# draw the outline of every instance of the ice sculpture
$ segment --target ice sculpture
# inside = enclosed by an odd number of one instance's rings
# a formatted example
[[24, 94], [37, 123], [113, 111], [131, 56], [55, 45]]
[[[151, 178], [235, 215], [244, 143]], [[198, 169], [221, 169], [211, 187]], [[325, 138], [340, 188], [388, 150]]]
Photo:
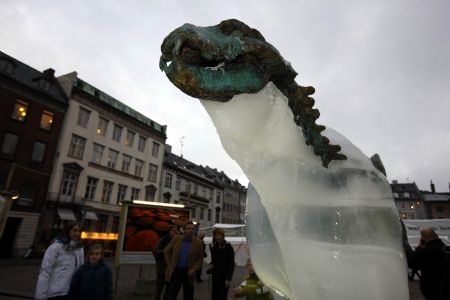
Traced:
[[315, 124], [319, 112], [312, 108], [314, 101], [309, 96], [315, 90], [297, 85], [294, 80], [296, 73], [271, 45], [267, 43], [259, 32], [236, 20], [226, 20], [216, 26], [198, 28], [187, 23], [173, 32], [163, 41], [160, 65], [171, 81], [185, 93], [200, 99], [216, 127], [224, 149], [240, 166], [250, 181], [247, 205], [247, 237], [256, 272], [267, 285], [290, 299], [307, 300], [404, 300], [408, 299], [407, 270], [401, 242], [401, 229], [389, 184], [383, 174], [374, 168], [370, 160], [346, 138], [330, 128]]

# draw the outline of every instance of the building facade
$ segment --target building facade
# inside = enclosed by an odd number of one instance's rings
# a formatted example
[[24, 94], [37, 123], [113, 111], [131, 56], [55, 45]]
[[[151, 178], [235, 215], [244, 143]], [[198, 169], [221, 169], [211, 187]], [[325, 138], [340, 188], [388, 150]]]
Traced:
[[424, 199], [417, 186], [414, 182], [412, 183], [399, 183], [395, 179], [391, 184], [390, 184], [395, 202], [398, 209], [399, 213], [401, 219], [407, 219], [411, 220], [418, 219], [426, 219], [427, 217], [425, 208], [424, 203]]
[[450, 182], [449, 185], [449, 192], [436, 192], [434, 183], [430, 182], [431, 191], [421, 191], [423, 196], [428, 219], [450, 219]]
[[6, 224], [0, 244], [0, 257], [8, 257], [13, 254], [18, 256], [22, 255], [34, 244], [36, 231], [40, 223], [40, 213], [45, 205], [46, 195], [61, 127], [68, 104], [68, 99], [57, 79], [54, 76], [54, 70], [50, 69], [40, 72], [5, 54], [0, 51], [0, 98], [2, 107], [0, 119], [0, 191], [15, 191], [19, 193], [19, 198], [13, 201], [6, 220]]
[[67, 221], [76, 220], [81, 222], [83, 230], [88, 232], [109, 233], [117, 233], [119, 221], [120, 201], [137, 199], [157, 202], [158, 198], [166, 135], [166, 128], [134, 110], [81, 79], [74, 72], [58, 78], [69, 97], [69, 106], [59, 142], [55, 160], [55, 167], [51, 177], [45, 214], [45, 232], [42, 236], [42, 241], [46, 242], [58, 230], [62, 228]]
[[[169, 145], [166, 149], [161, 185], [161, 194], [160, 198], [162, 202], [183, 204], [192, 209], [192, 219], [200, 224], [201, 227], [207, 227], [217, 223], [243, 223], [243, 217], [241, 220], [240, 209], [245, 211], [245, 207], [240, 207], [239, 202], [246, 198], [245, 189], [236, 181], [232, 181], [224, 172], [220, 172], [207, 166], [196, 165], [196, 164], [172, 153]], [[236, 208], [233, 211], [230, 203], [233, 203]]]

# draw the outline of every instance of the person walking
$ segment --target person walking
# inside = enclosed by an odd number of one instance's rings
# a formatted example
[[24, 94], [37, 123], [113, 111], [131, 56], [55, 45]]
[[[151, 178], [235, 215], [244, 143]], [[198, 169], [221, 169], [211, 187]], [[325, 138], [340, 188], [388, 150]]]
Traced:
[[444, 247], [445, 245], [432, 228], [423, 228], [420, 232], [421, 236], [421, 240], [413, 255], [410, 262], [412, 267], [413, 268], [421, 271], [420, 282], [420, 289], [426, 300], [448, 300], [444, 294], [447, 287], [445, 285], [445, 280]]
[[166, 274], [166, 281], [168, 284], [166, 287], [165, 300], [176, 300], [178, 293], [182, 285], [183, 287], [183, 300], [194, 300], [194, 287], [196, 274], [203, 262], [203, 255], [202, 242], [197, 238], [193, 236], [194, 230], [194, 223], [190, 221], [183, 226], [183, 235], [175, 235], [164, 251], [165, 258], [167, 263]]
[[95, 244], [88, 250], [88, 261], [75, 272], [72, 278], [68, 296], [68, 300], [112, 300], [112, 273], [110, 269], [103, 261], [103, 246], [100, 244]]
[[48, 248], [45, 252], [41, 267], [39, 272], [35, 295], [35, 299], [39, 300], [50, 299], [67, 299], [67, 295], [69, 291], [71, 279], [74, 273], [84, 262], [84, 251], [80, 242], [80, 225], [76, 222], [69, 222], [66, 226], [63, 235], [57, 238]]
[[235, 265], [234, 258], [234, 250], [230, 243], [226, 242], [224, 229], [216, 228], [213, 231], [213, 240], [212, 247], [210, 247], [211, 257], [211, 262], [208, 268], [208, 273], [212, 275], [212, 300], [227, 300], [228, 291], [233, 274]]
[[159, 240], [157, 244], [153, 253], [156, 263], [156, 283], [155, 300], [160, 300], [163, 291], [165, 286], [165, 273], [167, 265], [165, 259], [164, 255], [164, 251], [167, 246], [175, 235], [179, 234], [177, 225], [170, 226], [170, 228], [168, 233]]

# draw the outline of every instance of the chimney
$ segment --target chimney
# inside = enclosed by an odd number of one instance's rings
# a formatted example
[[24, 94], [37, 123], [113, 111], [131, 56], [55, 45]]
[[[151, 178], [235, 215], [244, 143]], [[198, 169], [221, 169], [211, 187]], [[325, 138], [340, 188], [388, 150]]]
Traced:
[[392, 180], [392, 184], [398, 184], [398, 180]]
[[171, 153], [172, 151], [172, 146], [168, 144], [165, 144], [164, 148], [165, 146], [165, 152]]
[[43, 73], [44, 74], [48, 77], [54, 77], [55, 70], [51, 68], [44, 70]]
[[432, 181], [431, 179], [430, 182], [431, 191], [434, 195], [435, 191], [435, 186]]

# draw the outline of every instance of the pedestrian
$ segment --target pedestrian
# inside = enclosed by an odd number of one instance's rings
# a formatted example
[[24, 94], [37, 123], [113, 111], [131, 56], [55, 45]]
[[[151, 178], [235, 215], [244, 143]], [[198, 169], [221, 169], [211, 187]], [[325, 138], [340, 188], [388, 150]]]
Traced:
[[72, 278], [68, 298], [68, 300], [112, 300], [112, 273], [109, 267], [103, 262], [103, 246], [100, 244], [95, 244], [88, 250], [88, 261], [75, 272]]
[[249, 258], [247, 262], [248, 272], [249, 272], [245, 279], [240, 286], [233, 289], [233, 294], [235, 298], [243, 297], [247, 300], [271, 300], [273, 299], [272, 295], [270, 291], [258, 277], [255, 272], [252, 263]]
[[65, 227], [63, 235], [55, 239], [45, 252], [38, 278], [35, 295], [35, 299], [41, 300], [46, 299], [67, 299], [67, 295], [69, 291], [71, 278], [74, 273], [84, 262], [84, 253], [83, 248], [80, 242], [80, 225], [76, 222], [69, 222]]
[[445, 245], [432, 228], [424, 228], [420, 231], [421, 235], [421, 240], [413, 255], [411, 262], [413, 269], [420, 270], [421, 274], [420, 279], [420, 288], [422, 293], [427, 300], [448, 300], [444, 295], [445, 288], [444, 276], [445, 272], [444, 261], [444, 247]]
[[223, 229], [219, 228], [215, 228], [213, 231], [212, 247], [210, 247], [211, 257], [211, 262], [208, 268], [208, 272], [212, 277], [212, 300], [226, 300], [227, 298], [228, 292], [233, 274], [235, 265], [234, 258], [234, 250], [230, 243], [225, 240], [225, 233]]
[[[204, 259], [207, 255], [205, 249], [206, 251], [206, 247], [204, 241], [205, 233], [200, 233], [198, 237], [201, 241], [202, 242], [203, 254]], [[201, 279], [202, 272], [203, 262], [202, 264], [199, 271], [197, 273], [197, 282], [203, 282], [202, 277]]]
[[153, 252], [155, 258], [156, 264], [156, 285], [155, 300], [160, 300], [163, 291], [165, 286], [165, 273], [167, 265], [165, 259], [164, 255], [164, 251], [167, 246], [175, 235], [179, 234], [178, 228], [176, 225], [172, 225], [169, 229], [169, 232], [159, 240]]
[[196, 274], [203, 262], [203, 252], [201, 240], [193, 236], [194, 230], [194, 223], [190, 221], [183, 226], [183, 235], [178, 235], [174, 236], [164, 252], [167, 264], [166, 273], [166, 281], [168, 284], [166, 287], [165, 300], [176, 300], [178, 293], [182, 285], [183, 287], [183, 300], [193, 300], [194, 296], [194, 287]]

